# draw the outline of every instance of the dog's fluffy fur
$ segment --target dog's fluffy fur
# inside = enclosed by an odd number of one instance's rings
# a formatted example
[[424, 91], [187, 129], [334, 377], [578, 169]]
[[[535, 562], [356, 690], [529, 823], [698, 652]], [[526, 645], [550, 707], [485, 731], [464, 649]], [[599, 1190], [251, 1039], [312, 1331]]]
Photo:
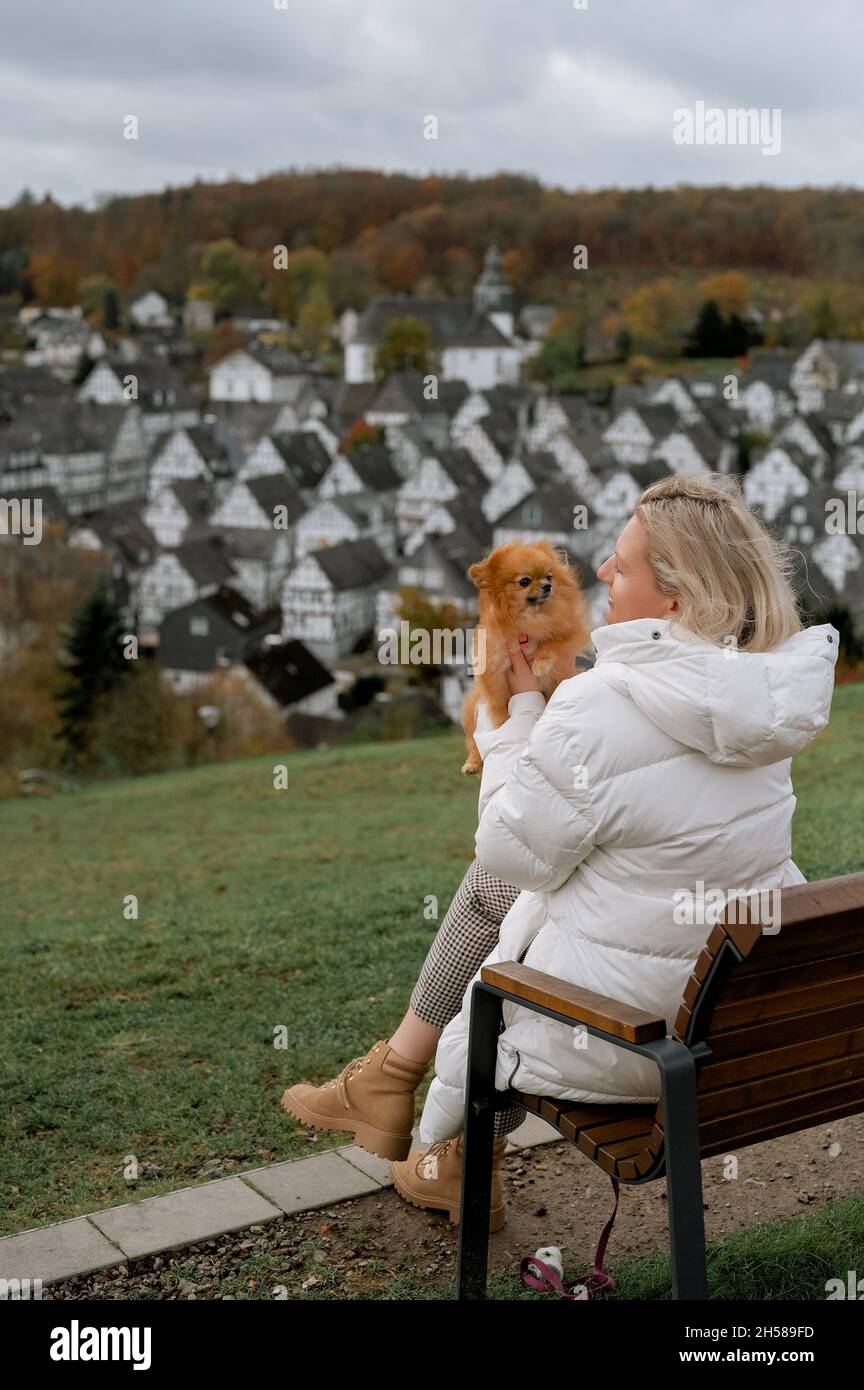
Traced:
[[471, 566], [466, 573], [479, 590], [479, 618], [486, 635], [485, 669], [476, 673], [472, 689], [464, 702], [462, 719], [468, 756], [461, 770], [465, 774], [480, 773], [483, 763], [473, 737], [477, 716], [477, 703], [483, 700], [495, 728], [507, 720], [510, 695], [507, 677], [510, 666], [509, 648], [518, 644], [518, 637], [527, 633], [528, 643], [521, 647], [547, 699], [562, 680], [577, 674], [574, 657], [588, 645], [590, 629], [586, 604], [575, 574], [565, 557], [547, 542], [529, 543], [513, 541], [496, 548], [483, 560]]

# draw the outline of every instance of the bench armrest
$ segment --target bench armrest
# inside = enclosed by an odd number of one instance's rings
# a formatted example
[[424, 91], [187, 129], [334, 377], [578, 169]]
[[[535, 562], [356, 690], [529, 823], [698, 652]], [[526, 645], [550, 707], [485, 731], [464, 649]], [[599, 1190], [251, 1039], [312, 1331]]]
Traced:
[[506, 992], [508, 996], [554, 1010], [581, 1024], [594, 1028], [627, 1042], [639, 1045], [668, 1037], [665, 1019], [565, 981], [517, 962], [502, 962], [495, 965], [482, 966], [480, 974], [481, 982]]

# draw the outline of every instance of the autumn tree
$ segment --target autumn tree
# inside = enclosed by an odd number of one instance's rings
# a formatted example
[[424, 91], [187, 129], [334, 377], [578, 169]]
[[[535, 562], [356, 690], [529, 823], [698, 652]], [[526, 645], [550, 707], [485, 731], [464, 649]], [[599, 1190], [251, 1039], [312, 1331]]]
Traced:
[[727, 318], [735, 314], [742, 318], [751, 304], [751, 291], [748, 279], [741, 271], [730, 270], [709, 276], [698, 283], [697, 290], [703, 302], [713, 301], [720, 315]]
[[670, 278], [664, 277], [640, 288], [622, 301], [621, 311], [634, 345], [657, 354], [672, 355], [680, 352], [688, 318], [688, 305], [684, 294]]
[[28, 278], [37, 301], [45, 306], [72, 307], [76, 302], [79, 282], [81, 277], [80, 268], [73, 260], [58, 251], [47, 251], [33, 255], [28, 266]]
[[285, 254], [279, 253], [279, 259], [274, 267], [273, 262], [275, 258], [271, 254], [268, 275], [271, 301], [280, 317], [298, 325], [299, 314], [313, 287], [328, 288], [330, 275], [329, 260], [325, 253], [315, 247], [307, 246]]
[[585, 353], [585, 317], [579, 310], [557, 314], [553, 320], [539, 352], [531, 363], [531, 374], [535, 379], [543, 381], [553, 390], [566, 391], [574, 389], [578, 374], [584, 365]]
[[431, 347], [431, 337], [429, 328], [425, 321], [412, 314], [399, 318], [391, 319], [387, 324], [375, 358], [375, 374], [382, 378], [395, 372], [414, 370], [426, 373], [430, 370]]
[[[432, 635], [436, 632], [455, 632], [461, 629], [467, 629], [470, 619], [468, 615], [450, 602], [435, 604], [419, 587], [405, 586], [398, 590], [397, 616], [400, 621], [407, 622], [410, 635], [423, 632]], [[440, 673], [440, 667], [432, 664], [416, 668], [421, 683], [436, 684]]]
[[385, 442], [385, 432], [383, 426], [374, 426], [367, 423], [365, 419], [361, 418], [354, 421], [345, 434], [339, 445], [339, 450], [341, 454], [349, 455], [355, 450], [371, 446], [380, 445]]
[[226, 238], [207, 246], [201, 258], [199, 282], [206, 290], [205, 297], [213, 302], [217, 315], [223, 316], [240, 305], [258, 302], [261, 291], [261, 279], [256, 258], [252, 253], [244, 250], [232, 239]]
[[375, 284], [374, 270], [367, 260], [353, 249], [343, 249], [333, 253], [330, 259], [330, 278], [329, 289], [335, 313], [340, 314], [347, 308], [362, 310], [373, 296]]
[[297, 332], [303, 347], [313, 353], [317, 353], [327, 346], [332, 334], [333, 326], [333, 310], [328, 291], [322, 283], [314, 283], [310, 288], [300, 308], [297, 319]]
[[118, 315], [119, 305], [116, 286], [110, 278], [102, 273], [84, 279], [79, 284], [77, 298], [85, 316], [95, 326], [116, 329], [118, 325]]

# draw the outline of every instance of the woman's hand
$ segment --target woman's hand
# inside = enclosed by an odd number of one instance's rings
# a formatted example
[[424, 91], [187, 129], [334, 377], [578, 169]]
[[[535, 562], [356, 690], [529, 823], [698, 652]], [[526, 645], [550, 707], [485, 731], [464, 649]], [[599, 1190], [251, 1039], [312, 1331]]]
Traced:
[[510, 669], [507, 673], [507, 677], [510, 695], [532, 691], [539, 691], [541, 687], [539, 681], [533, 672], [523, 652], [521, 645], [518, 642], [508, 649], [510, 658]]

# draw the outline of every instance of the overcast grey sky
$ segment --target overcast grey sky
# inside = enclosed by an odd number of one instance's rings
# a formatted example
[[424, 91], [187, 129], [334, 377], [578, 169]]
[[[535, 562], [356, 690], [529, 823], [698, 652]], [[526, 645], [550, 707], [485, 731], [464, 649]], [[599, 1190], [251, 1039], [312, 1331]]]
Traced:
[[[862, 183], [862, 52], [863, 0], [589, 0], [582, 10], [571, 0], [0, 0], [0, 202], [14, 198], [24, 186], [67, 202], [90, 202], [97, 192], [155, 190], [201, 178], [252, 177], [280, 168], [342, 164], [391, 170], [487, 173], [503, 169], [524, 171], [566, 188], [760, 182], [784, 186]], [[759, 147], [673, 143], [673, 111], [702, 101], [711, 106], [781, 109], [782, 148], [777, 156], [763, 156]], [[438, 118], [438, 140], [423, 139], [423, 120], [430, 114]], [[139, 140], [123, 140], [123, 119], [138, 117]]]

